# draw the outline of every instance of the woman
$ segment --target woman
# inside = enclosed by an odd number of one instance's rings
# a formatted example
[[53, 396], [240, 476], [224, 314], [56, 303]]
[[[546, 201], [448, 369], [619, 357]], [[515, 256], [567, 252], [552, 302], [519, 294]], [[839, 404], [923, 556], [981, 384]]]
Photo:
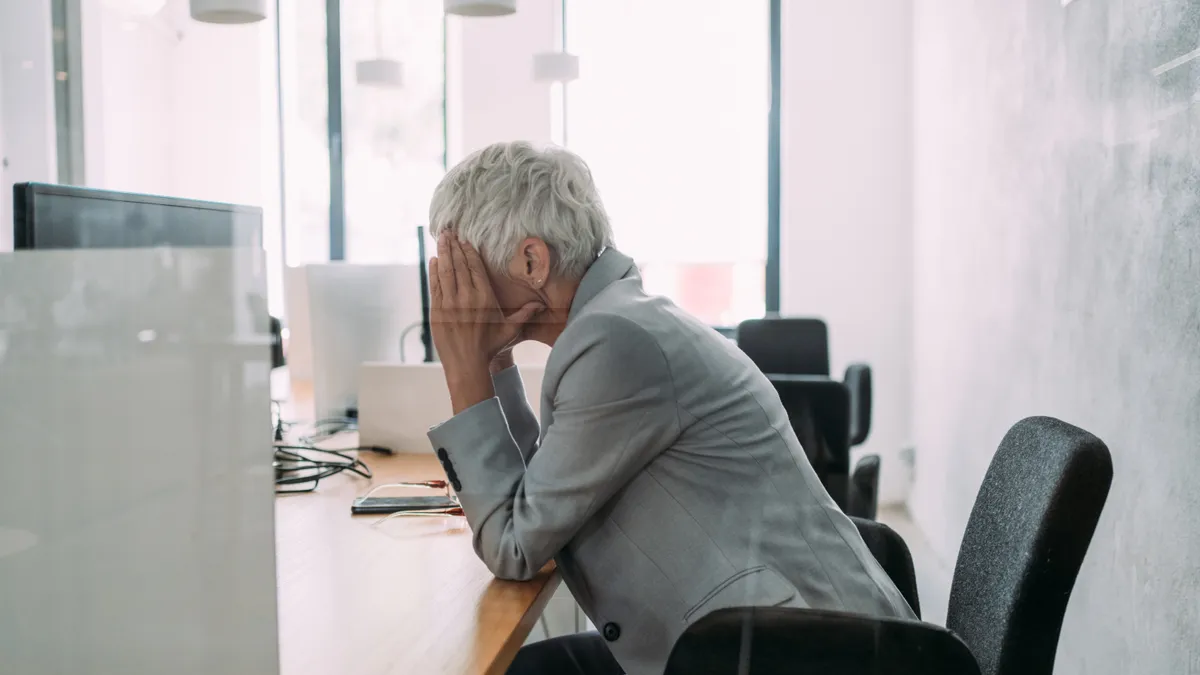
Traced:
[[[688, 624], [716, 609], [732, 606], [792, 606], [911, 618], [913, 613], [815, 476], [771, 384], [733, 344], [665, 299], [646, 295], [633, 260], [614, 249], [610, 225], [584, 161], [567, 151], [508, 142], [487, 147], [453, 168], [434, 192], [430, 223], [439, 248], [430, 268], [434, 341], [443, 364], [455, 415], [428, 434], [473, 530], [476, 551], [496, 577], [528, 580], [553, 558], [569, 589], [601, 633], [545, 641], [522, 649], [509, 673], [661, 673], [672, 645]], [[540, 428], [531, 411], [509, 349], [525, 338], [552, 346], [543, 378]]]

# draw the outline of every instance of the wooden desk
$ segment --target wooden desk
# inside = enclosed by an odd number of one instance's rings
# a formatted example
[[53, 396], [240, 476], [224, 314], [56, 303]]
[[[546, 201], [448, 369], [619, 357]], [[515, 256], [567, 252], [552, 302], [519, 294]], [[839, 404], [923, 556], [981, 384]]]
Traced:
[[463, 518], [397, 518], [378, 524], [380, 516], [350, 516], [351, 500], [376, 484], [445, 477], [440, 465], [432, 455], [399, 455], [382, 458], [368, 453], [363, 458], [375, 474], [373, 481], [343, 476], [325, 480], [315, 493], [278, 497], [276, 504], [276, 526], [281, 666], [283, 675], [419, 675], [502, 674], [530, 632], [560, 580], [551, 563], [533, 581], [517, 583], [496, 580], [473, 551], [470, 531]]

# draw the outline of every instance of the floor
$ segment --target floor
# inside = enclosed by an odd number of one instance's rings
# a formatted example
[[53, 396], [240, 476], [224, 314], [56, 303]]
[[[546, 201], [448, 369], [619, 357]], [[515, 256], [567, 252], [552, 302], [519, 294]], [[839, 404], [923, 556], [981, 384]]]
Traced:
[[[890, 526], [905, 539], [913, 556], [924, 620], [938, 624], [944, 624], [949, 594], [949, 583], [952, 570], [949, 565], [935, 556], [923, 535], [903, 506], [880, 509], [878, 520]], [[589, 630], [595, 630], [589, 620], [578, 610], [573, 598], [565, 585], [560, 585], [543, 614], [542, 619], [528, 638], [526, 644], [544, 639]]]

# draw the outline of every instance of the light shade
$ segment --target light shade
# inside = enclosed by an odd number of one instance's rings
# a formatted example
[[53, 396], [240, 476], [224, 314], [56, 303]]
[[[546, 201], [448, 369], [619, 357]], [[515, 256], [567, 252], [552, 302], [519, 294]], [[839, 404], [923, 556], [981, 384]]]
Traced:
[[153, 16], [163, 9], [167, 0], [105, 0], [104, 5], [108, 8], [127, 15], [143, 17]]
[[193, 19], [202, 22], [220, 24], [243, 24], [256, 22], [266, 19], [267, 13], [266, 0], [190, 0], [190, 12]]
[[533, 69], [534, 79], [538, 81], [561, 82], [573, 81], [579, 77], [579, 57], [566, 52], [547, 52], [534, 55]]
[[450, 14], [471, 17], [481, 17], [509, 15], [516, 12], [516, 0], [444, 0], [444, 9], [446, 14]]
[[401, 62], [391, 59], [380, 58], [368, 60], [358, 61], [356, 65], [356, 77], [358, 84], [362, 85], [394, 88], [401, 87], [403, 83], [403, 68]]

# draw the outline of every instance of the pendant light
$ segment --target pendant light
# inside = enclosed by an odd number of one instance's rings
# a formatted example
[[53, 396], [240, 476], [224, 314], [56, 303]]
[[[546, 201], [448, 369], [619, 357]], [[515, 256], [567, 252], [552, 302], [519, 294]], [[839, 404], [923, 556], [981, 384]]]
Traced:
[[534, 55], [534, 80], [545, 82], [569, 82], [579, 78], [579, 60], [578, 56], [562, 51], [541, 53]]
[[382, 4], [383, 0], [375, 0], [375, 58], [356, 62], [356, 78], [359, 85], [386, 88], [400, 88], [403, 83], [403, 68], [400, 61], [383, 57], [383, 32], [384, 18]]
[[267, 16], [266, 0], [190, 0], [190, 12], [193, 19], [200, 22], [219, 24], [245, 24], [265, 20]]
[[511, 15], [516, 12], [516, 0], [444, 0], [444, 10], [446, 14], [468, 17], [485, 17]]
[[558, 17], [551, 16], [552, 29], [558, 49], [554, 51], [539, 53], [534, 55], [533, 64], [533, 73], [535, 81], [567, 83], [579, 78], [579, 57], [566, 51], [566, 0], [561, 0], [558, 4]]

